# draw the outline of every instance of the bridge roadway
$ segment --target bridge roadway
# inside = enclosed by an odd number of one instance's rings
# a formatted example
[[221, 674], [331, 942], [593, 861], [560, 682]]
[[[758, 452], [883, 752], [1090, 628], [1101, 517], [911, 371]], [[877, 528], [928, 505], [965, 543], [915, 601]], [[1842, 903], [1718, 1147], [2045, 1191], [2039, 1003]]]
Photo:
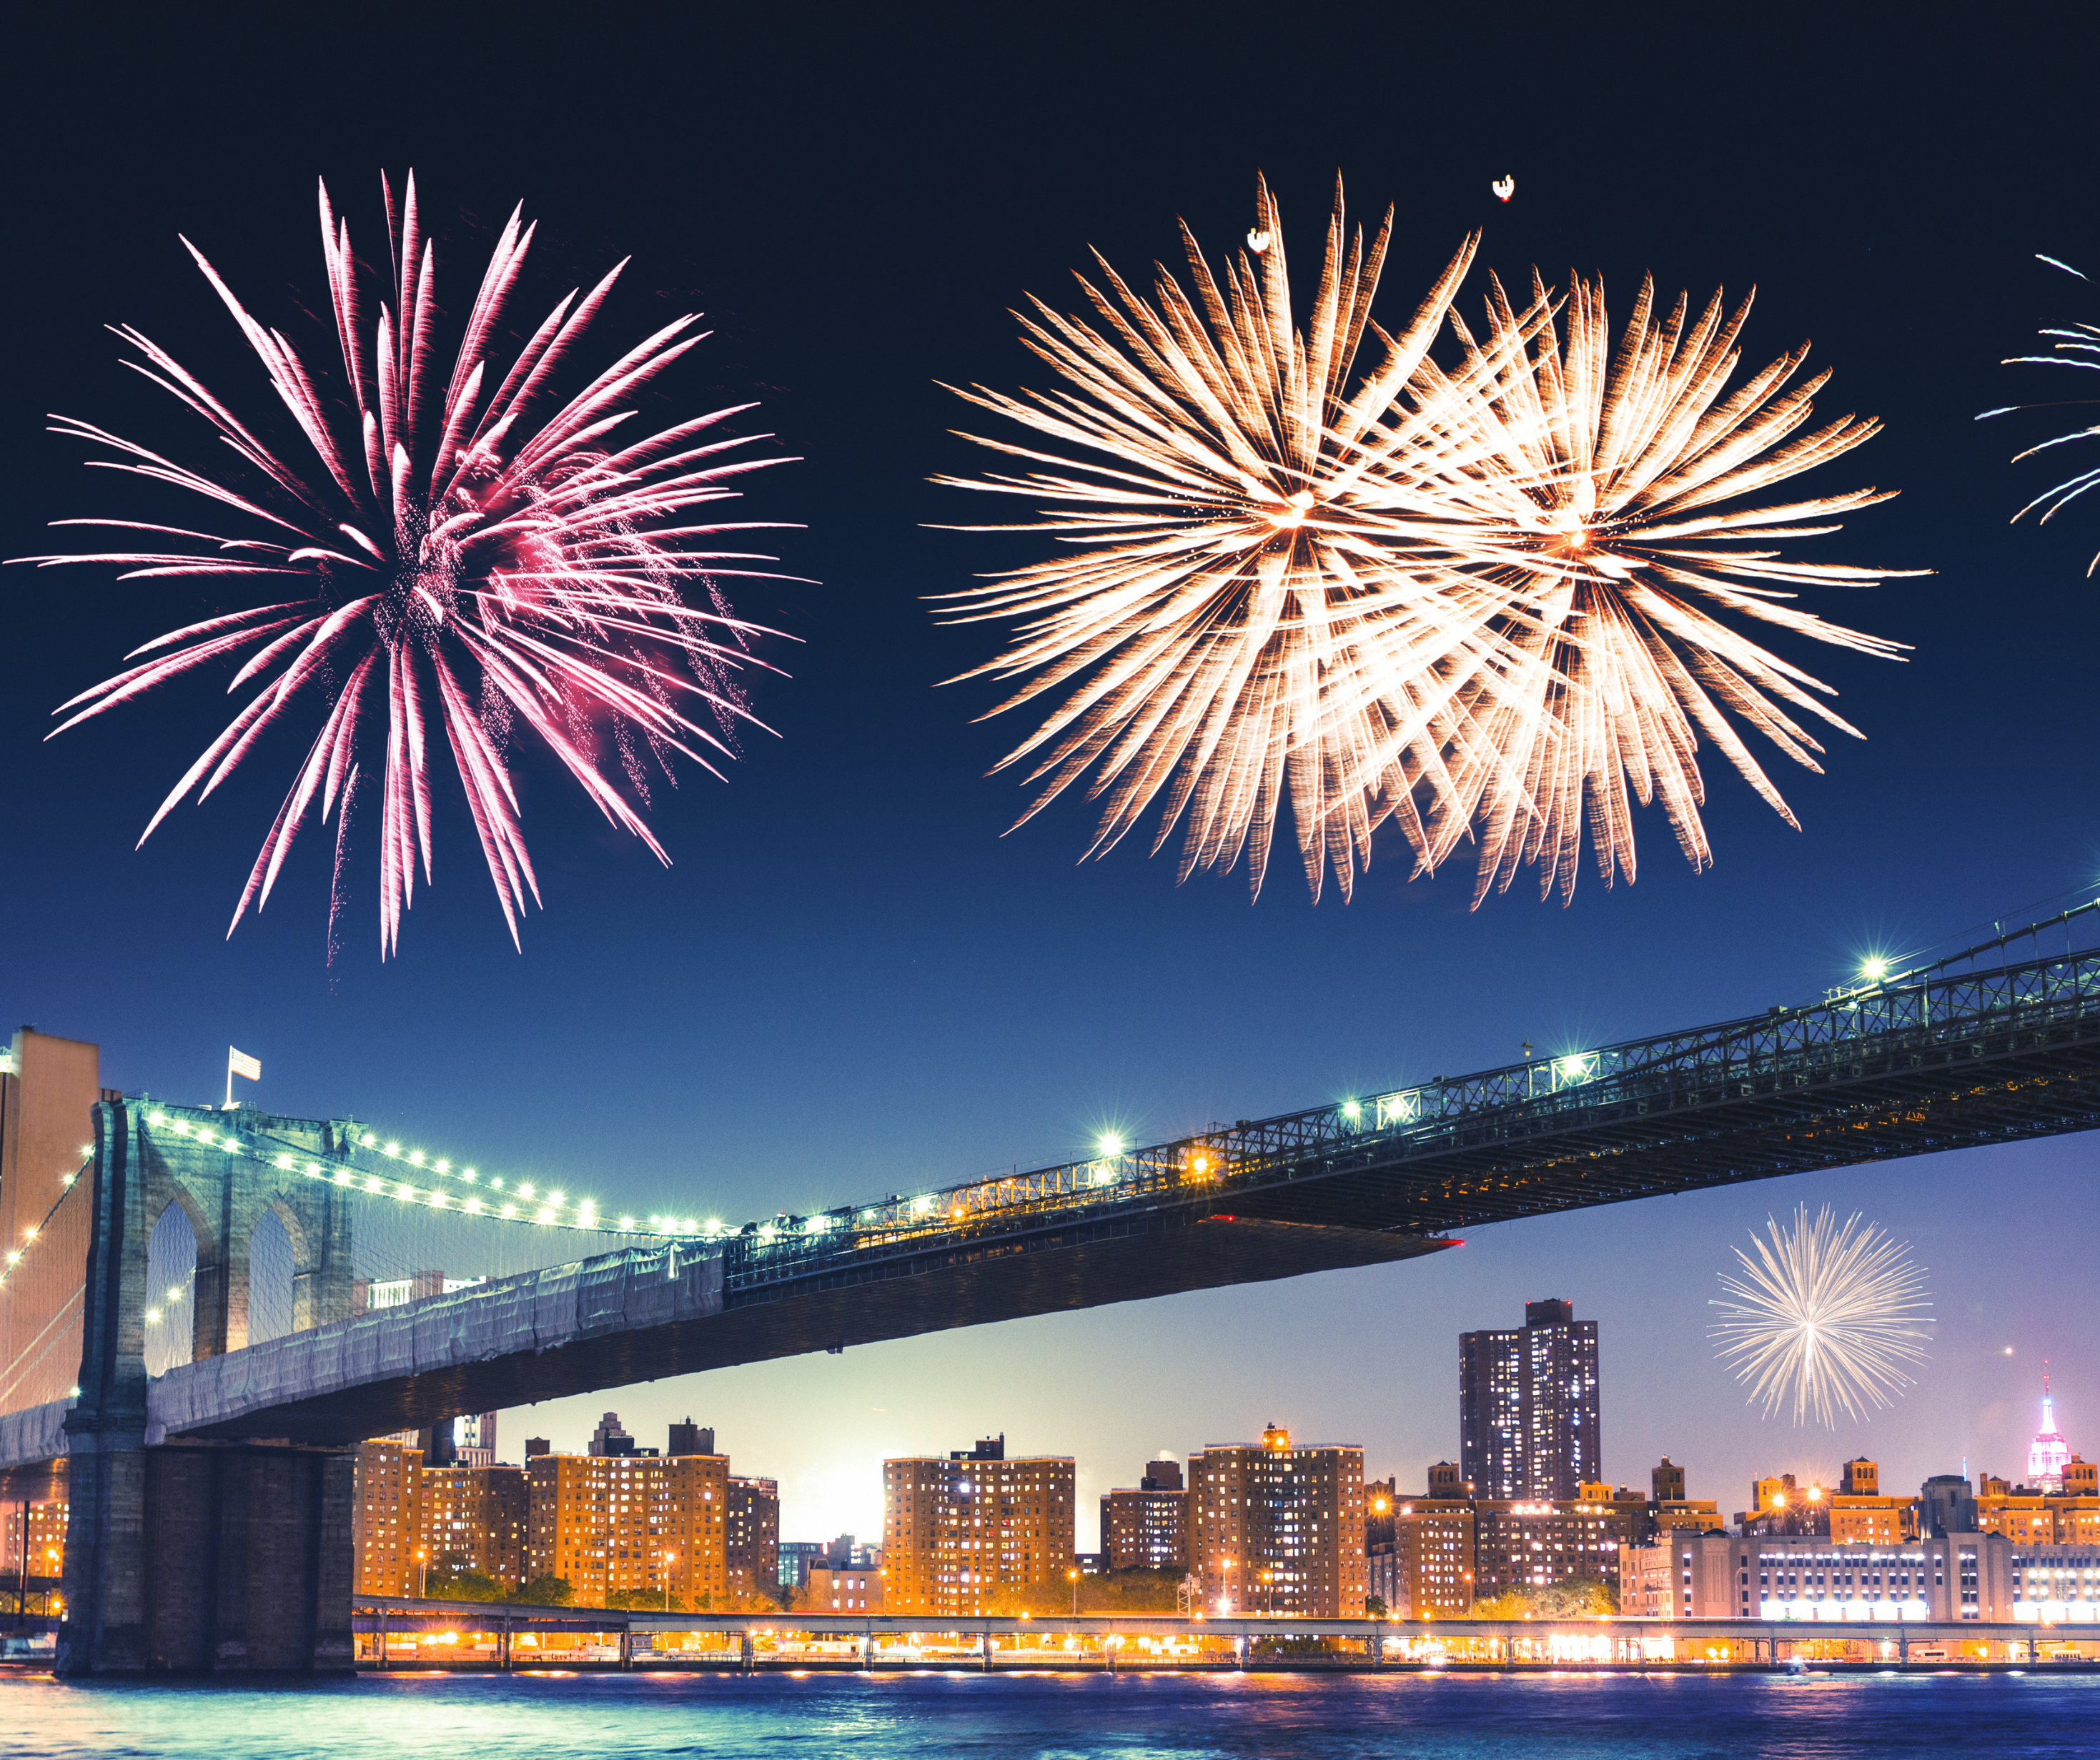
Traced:
[[[267, 1437], [324, 1446], [488, 1410], [712, 1368], [1051, 1312], [1418, 1256], [1456, 1245], [1451, 1231], [1504, 1220], [1897, 1157], [2084, 1129], [2100, 1124], [2100, 951], [1957, 972], [1933, 970], [1793, 1009], [1214, 1129], [1122, 1155], [748, 1226], [725, 1237], [644, 1245], [315, 1327], [176, 1367], [147, 1393], [148, 1441]], [[65, 1449], [63, 1404], [0, 1417], [0, 1467], [51, 1459]], [[140, 1161], [156, 1151], [140, 1107], [119, 1107], [117, 1134], [136, 1137]]]
[[[1076, 1637], [1103, 1649], [1103, 1640], [1119, 1640], [1125, 1667], [1187, 1667], [1196, 1659], [1148, 1657], [1130, 1648], [1138, 1638], [1223, 1640], [1239, 1644], [1264, 1639], [1335, 1639], [1370, 1646], [1375, 1640], [1437, 1639], [1453, 1645], [1481, 1640], [1501, 1647], [1507, 1666], [1511, 1645], [1560, 1638], [1607, 1640], [1614, 1649], [1665, 1639], [1686, 1645], [1749, 1646], [1767, 1667], [1780, 1661], [1780, 1646], [1842, 1640], [1894, 1647], [1897, 1660], [1907, 1660], [1909, 1646], [1948, 1652], [1959, 1643], [2002, 1646], [2006, 1660], [2034, 1661], [2038, 1642], [2100, 1643], [2100, 1626], [2039, 1627], [2031, 1623], [1975, 1621], [1781, 1621], [1609, 1616], [1565, 1621], [1324, 1618], [1246, 1614], [1197, 1617], [1148, 1614], [1013, 1617], [807, 1613], [712, 1613], [520, 1606], [508, 1604], [360, 1595], [353, 1598], [353, 1626], [360, 1634], [417, 1636], [430, 1633], [617, 1635], [624, 1656], [635, 1639], [664, 1634], [707, 1634], [749, 1641], [761, 1637], [860, 1640], [871, 1661], [883, 1643], [951, 1652], [968, 1645], [989, 1667], [997, 1643]], [[885, 1665], [924, 1666], [947, 1658], [892, 1658]], [[1008, 1648], [1008, 1667], [1052, 1665], [1039, 1656], [1024, 1664]], [[808, 1657], [791, 1655], [778, 1665], [807, 1667]], [[677, 1662], [677, 1652], [661, 1652], [659, 1665]], [[520, 1665], [514, 1648], [507, 1665]], [[2100, 1655], [2080, 1658], [2091, 1667]]]

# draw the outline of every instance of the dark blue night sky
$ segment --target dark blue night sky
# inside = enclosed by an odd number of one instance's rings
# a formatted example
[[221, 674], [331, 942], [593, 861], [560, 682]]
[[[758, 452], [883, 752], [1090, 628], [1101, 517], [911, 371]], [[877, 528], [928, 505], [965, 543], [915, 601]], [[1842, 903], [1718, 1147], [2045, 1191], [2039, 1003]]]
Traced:
[[[781, 447], [805, 461], [753, 482], [752, 516], [804, 522], [781, 536], [784, 571], [813, 583], [745, 583], [738, 609], [795, 637], [767, 646], [766, 721], [726, 784], [690, 775], [656, 814], [664, 870], [546, 766], [524, 767], [528, 830], [548, 903], [513, 952], [457, 797], [441, 812], [435, 890], [418, 895], [396, 962], [378, 961], [370, 852], [331, 969], [324, 839], [302, 847], [261, 919], [224, 938], [296, 750], [289, 744], [133, 852], [146, 820], [224, 716], [215, 686], [180, 689], [41, 744], [51, 710], [151, 635], [211, 613], [230, 589], [116, 583], [92, 570], [2, 575], [0, 1011], [100, 1041], [105, 1081], [171, 1098], [215, 1098], [228, 1041], [261, 1056], [268, 1107], [311, 1116], [349, 1111], [461, 1158], [596, 1192], [607, 1206], [743, 1217], [1082, 1151], [1104, 1129], [1140, 1138], [1818, 997], [1870, 953], [1911, 955], [2054, 912], [2100, 883], [2092, 691], [2100, 503], [2040, 532], [2011, 513], [2044, 484], [2007, 461], [2049, 419], [1976, 425], [1976, 411], [2064, 393], [2000, 365], [2046, 323], [2100, 319], [2100, 293], [2033, 261], [2043, 251], [2100, 274], [2089, 174], [2092, 42], [1992, 18], [1988, 39], [1832, 16], [505, 10], [443, 26], [334, 14], [245, 29], [173, 16], [124, 31], [81, 20], [24, 40], [11, 117], [5, 553], [45, 549], [44, 521], [112, 510], [135, 491], [42, 430], [54, 410], [174, 445], [194, 442], [119, 364], [106, 323], [134, 322], [245, 399], [267, 394], [176, 234], [209, 253], [254, 310], [303, 323], [321, 289], [314, 181], [376, 249], [378, 171], [412, 167], [457, 285], [521, 197], [541, 223], [529, 300], [542, 306], [632, 251], [600, 342], [623, 342], [696, 304], [716, 332], [673, 386], [682, 408], [757, 395]], [[1251, 906], [1242, 873], [1176, 882], [1135, 844], [1076, 866], [1092, 816], [1075, 799], [1007, 836], [1025, 798], [1011, 776], [986, 777], [1024, 724], [979, 722], [995, 687], [936, 687], [986, 656], [984, 628], [937, 627], [926, 597], [1017, 558], [1012, 543], [929, 529], [985, 511], [926, 479], [977, 467], [951, 432], [968, 413], [936, 382], [1041, 383], [1007, 310], [1032, 290], [1062, 304], [1092, 245], [1140, 278], [1176, 252], [1176, 218], [1221, 244], [1245, 230], [1258, 169], [1308, 266], [1337, 169], [1352, 212], [1398, 205], [1383, 314], [1396, 323], [1461, 237], [1485, 227], [1484, 266], [1602, 273], [1622, 311], [1643, 271], [1701, 297], [1756, 286], [1745, 342], [1758, 363], [1811, 338], [1820, 411], [1872, 413], [1888, 429], [1813, 485], [1902, 491], [1818, 552], [1931, 574], [1815, 608], [1914, 646], [1906, 664], [1777, 645], [1835, 686], [1864, 741], [1836, 739], [1821, 777], [1775, 764], [1798, 834], [1709, 755], [1709, 825], [1718, 860], [1693, 875], [1657, 810], [1643, 819], [1639, 882], [1542, 904], [1520, 881], [1475, 912], [1469, 858], [1428, 881], [1395, 838], [1352, 900], [1308, 904], [1292, 861]], [[740, 1471], [783, 1480], [784, 1533], [878, 1523], [882, 1454], [947, 1449], [1004, 1430], [1011, 1449], [1075, 1454], [1088, 1498], [1155, 1451], [1249, 1437], [1266, 1423], [1363, 1444], [1371, 1471], [1418, 1485], [1427, 1462], [1456, 1452], [1456, 1335], [1564, 1295], [1602, 1327], [1604, 1451], [1612, 1478], [1641, 1484], [1664, 1452], [1689, 1465], [1692, 1494], [1738, 1508], [1754, 1475], [1881, 1460], [1886, 1482], [1970, 1466], [2016, 1472], [2036, 1419], [2040, 1359], [2053, 1358], [2061, 1425], [2075, 1449], [2100, 1450], [2092, 1268], [2100, 1258], [2090, 1139], [2063, 1138], [1482, 1230], [1462, 1251], [1410, 1265], [989, 1328], [624, 1391], [505, 1418], [580, 1447], [597, 1411], [615, 1407], [644, 1442], [669, 1418], [717, 1426]], [[1897, 1412], [1835, 1434], [1761, 1424], [1703, 1338], [1714, 1277], [1752, 1225], [1798, 1199], [1864, 1209], [1930, 1267], [1940, 1335], [1921, 1385]]]

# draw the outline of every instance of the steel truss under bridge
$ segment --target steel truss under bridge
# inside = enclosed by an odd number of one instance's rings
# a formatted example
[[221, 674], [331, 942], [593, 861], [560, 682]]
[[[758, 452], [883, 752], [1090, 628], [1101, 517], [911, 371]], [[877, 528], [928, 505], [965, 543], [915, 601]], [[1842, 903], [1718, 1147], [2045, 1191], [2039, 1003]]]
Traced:
[[[1065, 1247], [1128, 1268], [1132, 1296], [1320, 1268], [1294, 1258], [1341, 1265], [1405, 1257], [1450, 1244], [1450, 1231], [1515, 1218], [1887, 1159], [2092, 1129], [2100, 1124], [2100, 949], [1978, 968], [1978, 957], [2040, 934], [2100, 910], [2093, 904], [1921, 970], [1833, 996], [1821, 1003], [1452, 1078], [1030, 1173], [748, 1228], [728, 1240], [724, 1295], [731, 1309]], [[1207, 1258], [1237, 1235], [1274, 1268], [1227, 1275], [1166, 1275], [1154, 1256]]]

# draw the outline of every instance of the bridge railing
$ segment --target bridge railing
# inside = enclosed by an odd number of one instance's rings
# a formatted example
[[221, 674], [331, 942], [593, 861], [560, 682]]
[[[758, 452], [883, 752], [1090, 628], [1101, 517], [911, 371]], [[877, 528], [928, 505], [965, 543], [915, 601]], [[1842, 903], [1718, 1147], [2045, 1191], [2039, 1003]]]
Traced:
[[2100, 1035], [2100, 949], [1987, 970], [1866, 985], [1816, 1004], [1423, 1084], [1096, 1158], [771, 1224], [730, 1239], [726, 1287], [742, 1291], [867, 1265], [869, 1256], [915, 1256], [951, 1243], [1166, 1202], [1186, 1202], [1258, 1190], [1290, 1178], [1308, 1163], [1345, 1155], [1352, 1162], [1405, 1160], [1444, 1151], [1458, 1136], [1541, 1134], [1624, 1105], [1676, 1104], [1734, 1087], [1783, 1093], [1899, 1055], [1936, 1063], [1981, 1054], [1984, 1042], [2012, 1034]]

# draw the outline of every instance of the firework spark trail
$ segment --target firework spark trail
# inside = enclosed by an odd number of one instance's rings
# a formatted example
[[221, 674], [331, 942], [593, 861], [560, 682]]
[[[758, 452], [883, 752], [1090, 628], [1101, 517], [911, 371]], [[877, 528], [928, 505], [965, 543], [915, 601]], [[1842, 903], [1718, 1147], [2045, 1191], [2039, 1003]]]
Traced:
[[[1854, 732], [1812, 695], [1829, 689], [1719, 621], [1717, 609], [1879, 656], [1900, 645], [1837, 627], [1788, 604], [1799, 587], [1864, 586], [1896, 571], [1783, 561], [1771, 543], [1829, 533], [1835, 516], [1888, 498], [1870, 489], [1762, 508], [1740, 504], [1863, 442], [1877, 425], [1849, 417], [1799, 435], [1824, 376], [1792, 386], [1798, 350], [1729, 391], [1747, 307], [1658, 315], [1647, 287], [1614, 352], [1599, 285], [1578, 281], [1564, 301], [1538, 284], [1520, 308], [1496, 284], [1478, 337], [1450, 310], [1477, 240], [1469, 240], [1397, 337], [1368, 315], [1387, 240], [1346, 235], [1339, 193], [1317, 293], [1304, 330], [1294, 330], [1279, 216], [1264, 185], [1253, 233], [1264, 247], [1215, 277], [1185, 228], [1194, 297], [1162, 271], [1150, 304], [1101, 264], [1109, 293], [1081, 281], [1100, 323], [1064, 318], [1038, 300], [1025, 339], [1066, 387], [1016, 398], [974, 388], [968, 401], [1033, 429], [1056, 450], [977, 441], [1042, 469], [946, 484], [1035, 499], [1047, 522], [1003, 529], [1055, 533], [1065, 552], [959, 595], [950, 619], [1023, 618], [1017, 640], [980, 673], [1026, 681], [999, 710], [1061, 691], [1064, 701], [1001, 767], [1030, 759], [1044, 785], [1024, 820], [1086, 774], [1108, 803], [1092, 854], [1114, 846], [1156, 799], [1162, 805], [1155, 850], [1186, 815], [1181, 874], [1246, 853], [1255, 891], [1286, 788], [1314, 895], [1331, 865], [1346, 895], [1381, 823], [1396, 821], [1429, 871], [1471, 834], [1481, 843], [1475, 903], [1529, 860], [1571, 896], [1586, 816], [1604, 878], [1634, 874], [1633, 805], [1659, 798], [1689, 859], [1710, 863], [1696, 746], [1709, 738], [1791, 824], [1793, 816], [1727, 717], [1733, 713], [1811, 769], [1820, 748], [1797, 713]], [[1448, 318], [1460, 353], [1448, 371], [1427, 350]], [[1352, 384], [1367, 338], [1379, 350]]]
[[1711, 1302], [1722, 1313], [1711, 1329], [1722, 1361], [1751, 1386], [1750, 1403], [1762, 1401], [1766, 1418], [1790, 1402], [1797, 1425], [1813, 1420], [1834, 1430], [1838, 1411], [1860, 1422], [1912, 1384], [1905, 1370], [1924, 1362], [1930, 1325], [1921, 1269], [1908, 1261], [1908, 1248], [1855, 1214], [1840, 1225], [1827, 1205], [1811, 1222], [1803, 1205], [1786, 1231], [1768, 1217], [1769, 1240], [1753, 1234], [1757, 1258], [1734, 1248], [1743, 1274], [1718, 1276], [1730, 1300]]
[[1782, 560], [1776, 543], [1830, 534], [1837, 517], [1891, 498], [1871, 488], [1757, 505], [1777, 485], [1849, 452], [1878, 432], [1879, 423], [1847, 416], [1802, 433], [1828, 372], [1795, 385], [1805, 344], [1731, 388], [1749, 300], [1726, 313], [1717, 293], [1695, 319], [1683, 294], [1664, 315], [1645, 280], [1615, 349], [1610, 338], [1602, 282], [1577, 279], [1559, 309], [1535, 273], [1529, 303], [1516, 306], [1493, 276], [1480, 339], [1454, 314], [1463, 381], [1425, 360], [1409, 392], [1423, 415], [1464, 425], [1477, 462], [1441, 480], [1443, 511], [1474, 531], [1451, 548], [1489, 558], [1462, 565], [1491, 591], [1481, 601], [1521, 663], [1508, 677], [1504, 700], [1476, 711], [1472, 749], [1458, 756], [1451, 788], [1432, 812], [1421, 862], [1434, 868], [1470, 830], [1480, 842], [1475, 901], [1536, 862], [1543, 895], [1573, 894], [1586, 820], [1603, 879], [1635, 873], [1633, 807], [1659, 799], [1681, 848], [1696, 868], [1711, 865], [1696, 751], [1703, 734], [1790, 825], [1798, 823], [1727, 717], [1732, 714], [1811, 771], [1821, 747], [1797, 713], [1860, 737], [1815, 696], [1831, 689], [1719, 621], [1718, 609], [1877, 657], [1895, 658], [1903, 645], [1832, 624], [1789, 603], [1802, 587], [1857, 587], [1907, 571]]
[[[260, 587], [276, 600], [178, 629], [134, 651], [135, 665], [62, 705], [60, 732], [217, 661], [242, 658], [230, 690], [259, 680], [258, 692], [183, 776], [148, 824], [141, 844], [194, 785], [207, 798], [294, 708], [319, 711], [321, 724], [261, 848], [228, 930], [267, 901], [309, 808], [325, 824], [362, 772], [378, 786], [382, 957], [395, 952], [420, 860], [426, 884], [433, 878], [433, 772], [443, 740], [514, 944], [526, 907], [540, 902], [506, 749], [522, 730], [551, 750], [605, 817], [669, 857], [608, 769], [608, 753], [646, 808], [643, 750], [669, 779], [678, 753], [718, 775], [739, 721], [757, 726], [736, 679], [758, 627], [729, 614], [716, 582], [773, 558], [704, 547], [723, 535], [776, 522], [690, 521], [691, 511], [735, 495], [734, 477], [786, 460], [730, 456], [766, 435], [717, 438], [706, 432], [752, 405], [721, 409], [635, 438], [615, 438], [637, 413], [627, 405], [704, 337], [689, 314], [650, 335], [541, 418], [565, 367], [625, 265], [558, 302], [505, 370], [491, 352], [534, 235], [515, 209], [496, 241], [448, 376], [438, 378], [435, 245], [423, 235], [412, 173], [399, 195], [385, 183], [393, 268], [370, 301], [348, 231], [320, 187], [322, 244], [344, 389], [333, 398], [287, 336], [254, 319], [196, 247], [183, 244], [242, 332], [298, 433], [289, 447], [273, 445], [157, 344], [130, 325], [114, 330], [143, 358], [127, 363], [208, 423], [247, 470], [223, 480], [81, 420], [55, 416], [55, 431], [117, 454], [90, 462], [173, 486], [236, 516], [234, 535], [117, 518], [57, 521], [147, 535], [163, 548], [24, 558], [42, 565], [117, 563], [127, 579], [210, 578]], [[704, 609], [684, 602], [687, 583], [708, 589]], [[342, 896], [340, 840], [329, 932]]]
[[[2011, 358], [2001, 364], [2035, 364], [2100, 372], [2100, 325], [2081, 322], [2067, 328], [2045, 328], [2040, 333], [2051, 342], [2054, 352], [2046, 355]], [[2045, 524], [2072, 501], [2100, 485], [2100, 467], [2077, 473], [2037, 496], [2013, 516], [2015, 521], [2037, 508], [2044, 508], [2039, 523]], [[2051, 438], [2014, 455], [2014, 464], [2080, 440], [2100, 439], [2100, 423], [2094, 423]], [[1976, 419], [1983, 420], [2032, 409], [2100, 403], [2100, 398], [2076, 398], [2048, 405], [2015, 405], [1985, 411]], [[2054, 258], [2041, 255], [2037, 259], [2085, 281], [2087, 276]], [[2089, 579], [2100, 566], [2100, 552], [2096, 553], [2086, 572]]]

